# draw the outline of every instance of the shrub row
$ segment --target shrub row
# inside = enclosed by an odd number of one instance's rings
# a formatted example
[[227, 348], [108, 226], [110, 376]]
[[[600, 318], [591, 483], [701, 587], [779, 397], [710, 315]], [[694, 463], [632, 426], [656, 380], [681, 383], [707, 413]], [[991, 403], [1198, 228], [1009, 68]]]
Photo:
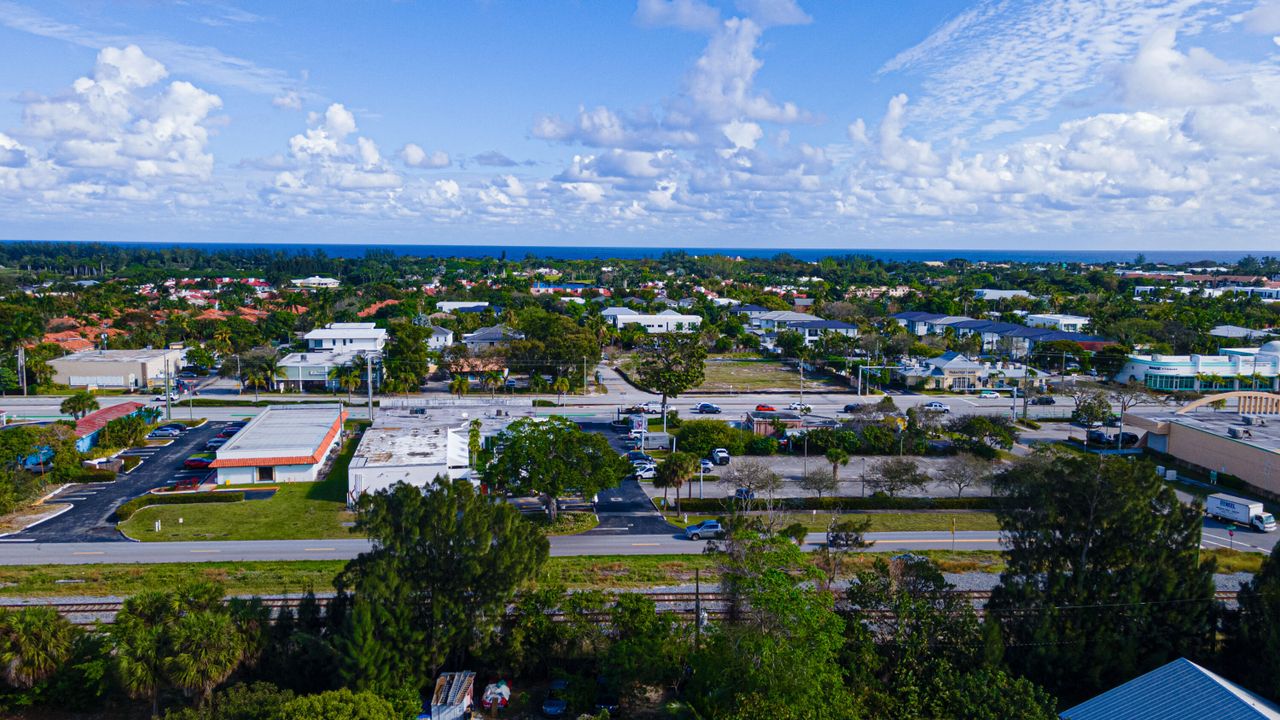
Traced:
[[[825, 497], [781, 498], [773, 501], [773, 508], [785, 510], [857, 511], [864, 510], [995, 510], [1004, 502], [1004, 498], [987, 496], [983, 497], [937, 498], [870, 496], [872, 497]], [[680, 499], [680, 510], [687, 512], [703, 512], [712, 513], [725, 511], [735, 502], [730, 498], [705, 498], [701, 499]], [[745, 504], [745, 510], [767, 510], [769, 504], [767, 500], [758, 499]]]
[[128, 519], [141, 508], [152, 505], [227, 503], [240, 502], [244, 500], [244, 492], [204, 492], [200, 493], [166, 495], [162, 494], [147, 494], [124, 503], [116, 509], [116, 518], [119, 523]]

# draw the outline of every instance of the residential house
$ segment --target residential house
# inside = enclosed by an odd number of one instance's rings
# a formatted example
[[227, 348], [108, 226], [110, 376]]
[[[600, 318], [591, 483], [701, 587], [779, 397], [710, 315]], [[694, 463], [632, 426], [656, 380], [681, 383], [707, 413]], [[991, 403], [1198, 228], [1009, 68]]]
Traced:
[[638, 324], [650, 333], [688, 332], [697, 330], [701, 326], [702, 318], [697, 315], [685, 314], [672, 310], [665, 310], [657, 314], [641, 313], [633, 311], [625, 312], [608, 313], [608, 310], [628, 310], [625, 308], [611, 308], [602, 313], [610, 323], [620, 330], [627, 325]]
[[317, 276], [313, 276], [303, 279], [294, 279], [291, 281], [294, 286], [304, 289], [337, 289], [340, 285], [339, 280], [333, 278]]
[[952, 351], [937, 357], [926, 359], [893, 371], [895, 378], [908, 387], [962, 392], [1013, 387], [1025, 387], [1028, 382], [1037, 387], [1043, 387], [1048, 379], [1048, 375], [1023, 364], [1013, 363], [995, 363], [975, 361], [960, 353]]
[[791, 323], [786, 329], [801, 333], [807, 346], [813, 346], [823, 337], [829, 335], [840, 335], [850, 338], [856, 338], [859, 333], [858, 327], [845, 322], [833, 320], [812, 319], [806, 322]]
[[974, 298], [986, 301], [996, 301], [1007, 300], [1016, 298], [1033, 299], [1035, 296], [1028, 292], [1023, 290], [981, 289], [974, 289]]
[[471, 310], [483, 310], [489, 308], [489, 303], [485, 301], [439, 301], [436, 305], [437, 311], [449, 313], [464, 309]]
[[1065, 314], [1049, 313], [1050, 314], [1028, 314], [1025, 319], [1027, 325], [1035, 327], [1044, 327], [1066, 332], [1081, 332], [1091, 322], [1089, 317]]
[[309, 351], [315, 352], [332, 351], [350, 351], [381, 352], [385, 346], [388, 334], [385, 329], [377, 328], [375, 323], [332, 323], [323, 328], [313, 330], [304, 335]]
[[471, 333], [464, 334], [462, 342], [473, 352], [504, 345], [514, 340], [523, 340], [525, 335], [500, 324], [492, 326], [483, 327]]

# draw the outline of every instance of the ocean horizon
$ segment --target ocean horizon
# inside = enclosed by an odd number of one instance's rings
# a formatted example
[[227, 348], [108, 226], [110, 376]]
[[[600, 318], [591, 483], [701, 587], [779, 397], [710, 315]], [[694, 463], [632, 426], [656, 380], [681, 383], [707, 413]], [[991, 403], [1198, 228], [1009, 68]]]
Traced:
[[304, 243], [93, 241], [49, 240], [0, 240], [4, 244], [50, 244], [93, 245], [145, 249], [184, 248], [215, 252], [234, 252], [272, 250], [299, 254], [319, 251], [334, 258], [359, 258], [371, 252], [417, 257], [464, 258], [504, 257], [508, 259], [538, 258], [551, 260], [630, 259], [656, 258], [668, 253], [682, 252], [692, 256], [709, 255], [750, 258], [769, 258], [784, 254], [805, 261], [816, 261], [828, 258], [865, 257], [888, 262], [919, 262], [958, 259], [975, 262], [1060, 263], [1114, 263], [1131, 262], [1140, 255], [1150, 262], [1176, 265], [1204, 261], [1230, 263], [1251, 255], [1256, 257], [1264, 254], [1256, 251], [1219, 249], [1194, 251], [1041, 249], [1036, 250], [945, 248], [777, 248], [690, 247], [681, 249], [658, 247], [515, 245], [373, 244]]

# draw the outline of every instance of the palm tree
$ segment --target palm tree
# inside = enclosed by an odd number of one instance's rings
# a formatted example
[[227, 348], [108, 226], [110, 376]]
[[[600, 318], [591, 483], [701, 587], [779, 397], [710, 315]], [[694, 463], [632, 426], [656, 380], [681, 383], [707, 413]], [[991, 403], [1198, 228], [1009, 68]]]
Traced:
[[850, 460], [849, 454], [842, 449], [837, 447], [833, 447], [826, 450], [825, 457], [832, 466], [832, 473], [834, 482], [839, 483], [838, 475], [840, 466], [847, 465]]
[[464, 397], [469, 391], [470, 387], [470, 383], [466, 376], [459, 374], [455, 374], [450, 382], [449, 389], [450, 393], [456, 395], [460, 398]]
[[16, 612], [7, 612], [0, 616], [0, 661], [6, 681], [12, 686], [21, 689], [29, 689], [52, 676], [70, 657], [78, 633], [78, 629], [51, 607], [28, 607]]
[[548, 384], [545, 378], [539, 372], [535, 372], [530, 375], [529, 382], [530, 390], [534, 393], [543, 393], [547, 390]]
[[231, 330], [226, 324], [221, 324], [214, 330], [211, 344], [217, 349], [219, 353], [224, 355], [230, 353], [232, 349], [231, 336]]
[[497, 388], [501, 386], [504, 378], [501, 372], [495, 370], [486, 372], [483, 377], [483, 385], [488, 388], [491, 394], [491, 399], [493, 398]]
[[159, 591], [144, 591], [126, 599], [109, 632], [117, 674], [127, 693], [137, 699], [147, 698], [151, 700], [153, 717], [158, 716], [158, 696], [167, 682], [166, 669], [166, 628], [179, 616], [179, 605], [175, 594]]
[[[689, 453], [681, 452], [674, 452], [659, 466], [655, 485], [661, 480], [660, 486], [664, 488], [664, 508], [666, 503], [666, 496], [667, 488], [676, 488], [676, 503], [678, 507], [679, 491], [698, 471], [698, 459]], [[690, 485], [690, 493], [693, 486]]]
[[215, 688], [224, 681], [237, 669], [244, 655], [244, 641], [230, 616], [224, 611], [198, 611], [182, 615], [172, 629], [171, 638], [173, 654], [164, 661], [165, 671], [177, 686], [196, 695], [198, 705], [203, 705]]
[[557, 402], [562, 403], [564, 394], [568, 392], [570, 388], [570, 384], [567, 377], [561, 376], [556, 379], [552, 386], [553, 391], [557, 392], [558, 398]]
[[352, 401], [353, 392], [361, 386], [362, 378], [360, 370], [355, 367], [356, 362], [351, 364], [342, 366], [336, 366], [330, 369], [328, 376], [329, 380], [335, 382], [338, 386], [346, 391], [348, 395], [348, 402]]
[[63, 414], [71, 415], [74, 419], [78, 420], [88, 414], [99, 409], [100, 405], [92, 393], [86, 390], [81, 390], [75, 392], [61, 403], [60, 410]]

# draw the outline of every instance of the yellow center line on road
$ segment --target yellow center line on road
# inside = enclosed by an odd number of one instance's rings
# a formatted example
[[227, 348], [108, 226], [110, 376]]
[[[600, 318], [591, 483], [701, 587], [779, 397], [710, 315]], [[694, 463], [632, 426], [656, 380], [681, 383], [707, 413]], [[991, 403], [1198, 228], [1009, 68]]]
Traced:
[[102, 551], [80, 551], [76, 552], [73, 552], [73, 555], [101, 555], [106, 554]]
[[194, 549], [189, 551], [192, 553], [219, 553], [221, 550], [213, 549]]
[[659, 543], [631, 543], [631, 547], [655, 547], [659, 546]]
[[310, 552], [317, 552], [334, 551], [337, 549], [330, 547], [322, 547], [318, 548], [306, 548], [303, 550]]

